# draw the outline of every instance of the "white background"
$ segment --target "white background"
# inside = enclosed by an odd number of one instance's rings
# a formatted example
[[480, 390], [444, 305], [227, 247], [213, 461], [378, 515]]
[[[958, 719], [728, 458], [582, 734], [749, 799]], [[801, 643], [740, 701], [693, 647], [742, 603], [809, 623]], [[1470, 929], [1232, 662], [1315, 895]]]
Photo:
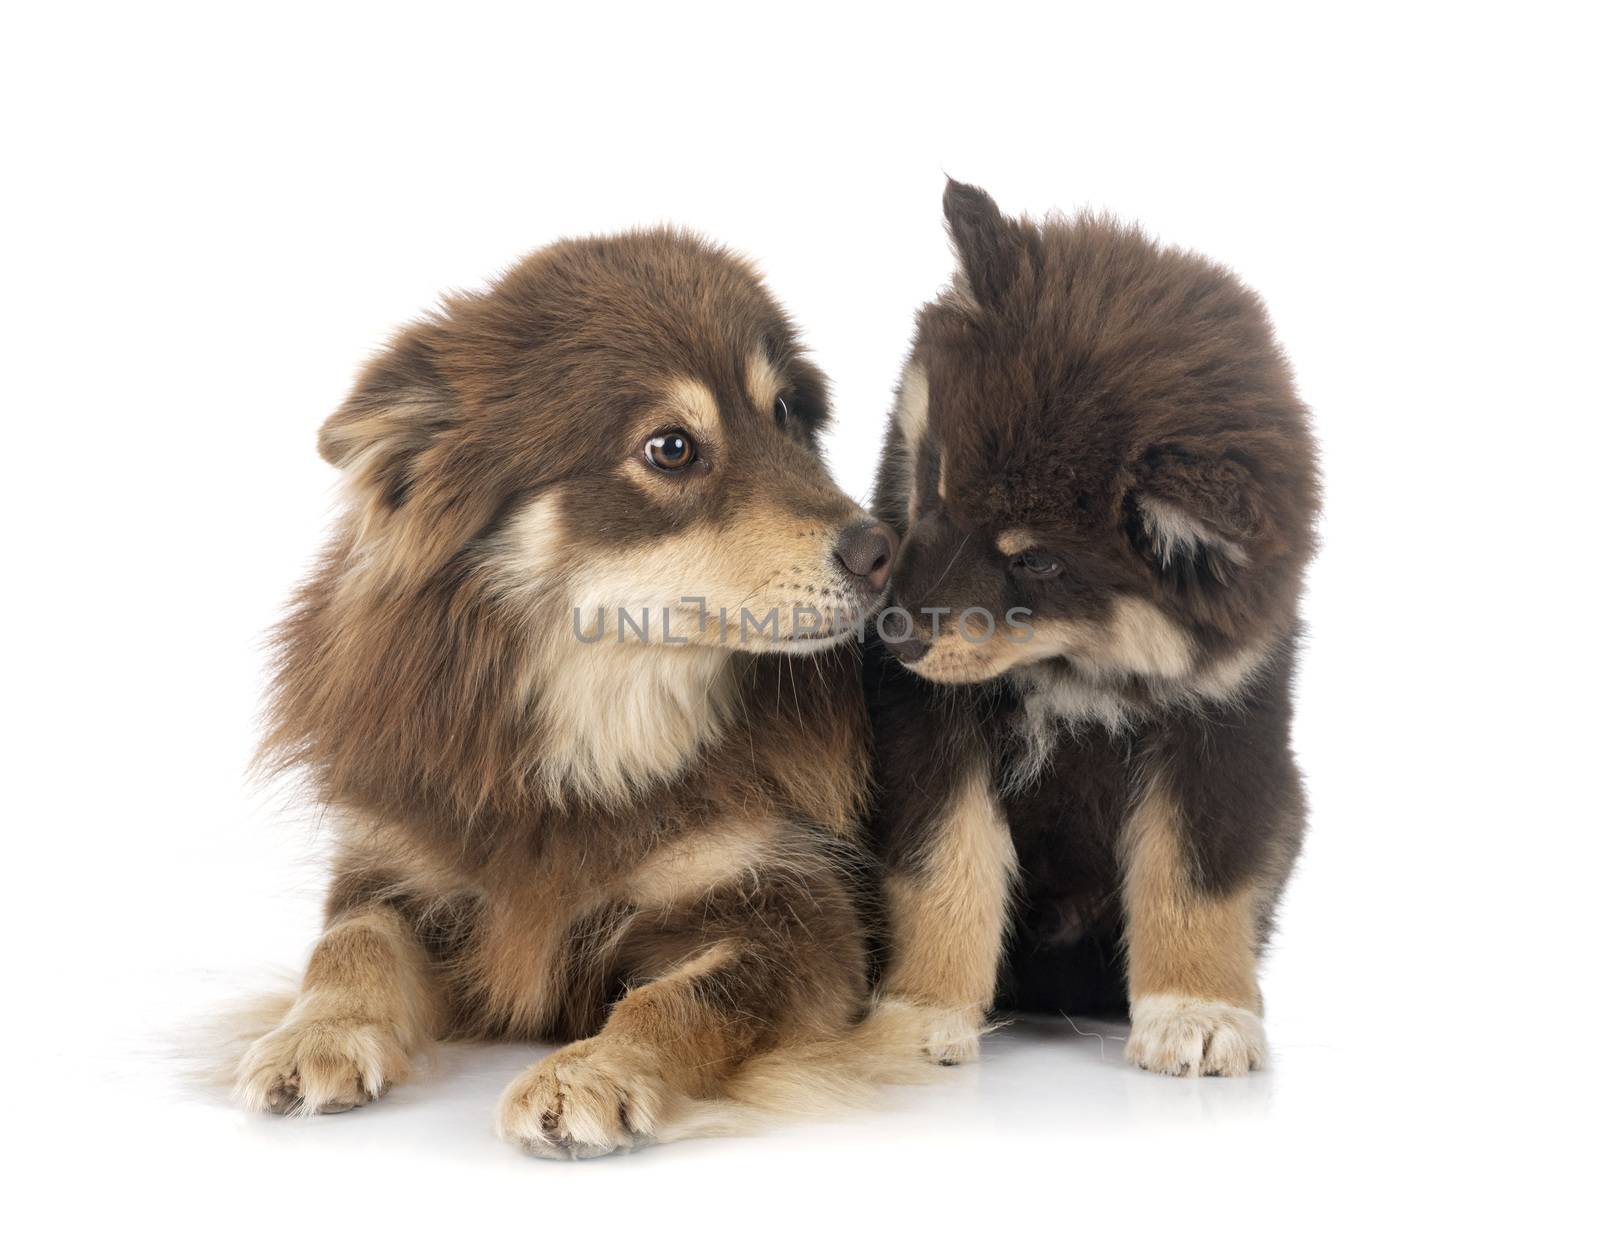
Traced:
[[[9, 11], [0, 43], [3, 238], [7, 865], [5, 1214], [47, 1231], [85, 1224], [177, 1233], [611, 1234], [628, 1226], [753, 1234], [989, 1231], [1277, 1234], [1327, 1227], [1577, 1230], [1595, 1147], [1593, 676], [1596, 264], [1594, 36], [1586, 6], [1187, 6], [941, 5], [524, 6], [520, 8], [32, 6]], [[245, 779], [262, 679], [261, 639], [327, 528], [333, 478], [313, 440], [368, 352], [445, 288], [474, 286], [550, 238], [670, 219], [756, 256], [836, 383], [835, 471], [863, 498], [914, 310], [949, 274], [938, 201], [946, 172], [986, 185], [1010, 211], [1102, 206], [1228, 262], [1265, 295], [1321, 430], [1328, 487], [1323, 552], [1312, 576], [1298, 738], [1316, 813], [1265, 981], [1276, 1067], [1246, 1081], [1157, 1080], [1122, 1066], [1119, 1045], [1043, 1024], [998, 1034], [985, 1062], [838, 1123], [576, 1165], [534, 1163], [489, 1135], [492, 1099], [535, 1051], [521, 1047], [450, 1051], [428, 1079], [358, 1113], [300, 1123], [244, 1116], [178, 1078], [172, 1046], [241, 987], [300, 960], [316, 928], [315, 822], [305, 808], [251, 790]]]

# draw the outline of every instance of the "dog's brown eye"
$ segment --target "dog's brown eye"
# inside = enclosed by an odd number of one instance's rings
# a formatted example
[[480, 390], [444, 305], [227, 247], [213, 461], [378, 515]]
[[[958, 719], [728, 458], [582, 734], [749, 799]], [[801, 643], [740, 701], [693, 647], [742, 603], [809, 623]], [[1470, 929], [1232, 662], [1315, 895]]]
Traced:
[[654, 436], [646, 442], [645, 451], [648, 462], [659, 469], [671, 472], [682, 470], [695, 461], [697, 452], [694, 441], [680, 431], [669, 431]]
[[790, 415], [789, 406], [783, 397], [779, 396], [774, 400], [773, 415], [778, 428], [786, 427]]
[[1057, 575], [1061, 570], [1060, 562], [1045, 552], [1030, 550], [1017, 557], [1012, 563], [1015, 568], [1031, 576], [1039, 578], [1048, 578]]

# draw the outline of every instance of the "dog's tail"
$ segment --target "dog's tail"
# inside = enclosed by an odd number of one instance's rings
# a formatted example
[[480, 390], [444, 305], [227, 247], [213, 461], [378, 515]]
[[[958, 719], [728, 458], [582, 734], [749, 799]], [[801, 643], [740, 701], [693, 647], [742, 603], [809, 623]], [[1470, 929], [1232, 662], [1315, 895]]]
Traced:
[[752, 1058], [725, 1084], [721, 1097], [689, 1103], [664, 1119], [653, 1139], [663, 1142], [703, 1136], [739, 1135], [757, 1131], [781, 1120], [822, 1120], [863, 1108], [887, 1085], [923, 1083], [937, 1076], [940, 1070], [928, 1053], [929, 1012], [911, 1004], [893, 1000], [877, 1000], [862, 1021], [837, 1037], [782, 1046]]
[[207, 1092], [233, 1092], [238, 1068], [252, 1044], [278, 1026], [287, 1015], [295, 1000], [298, 988], [295, 979], [286, 976], [276, 979], [271, 989], [248, 998], [241, 998], [208, 1019], [198, 1020], [178, 1034], [173, 1049], [182, 1064], [180, 1075], [189, 1085]]

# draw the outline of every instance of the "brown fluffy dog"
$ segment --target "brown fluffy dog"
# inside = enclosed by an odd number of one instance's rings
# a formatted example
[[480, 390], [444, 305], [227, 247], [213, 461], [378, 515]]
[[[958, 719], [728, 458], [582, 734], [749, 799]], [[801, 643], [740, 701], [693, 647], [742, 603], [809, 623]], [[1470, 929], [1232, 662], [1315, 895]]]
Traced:
[[504, 1092], [498, 1128], [535, 1154], [597, 1154], [678, 1131], [698, 1101], [753, 1097], [782, 1079], [785, 1047], [857, 1049], [868, 980], [857, 885], [867, 744], [851, 622], [883, 596], [893, 539], [831, 484], [815, 448], [827, 405], [823, 377], [800, 354], [792, 326], [744, 262], [682, 233], [659, 231], [557, 244], [532, 256], [483, 294], [458, 296], [392, 342], [321, 431], [321, 454], [345, 473], [349, 506], [332, 542], [276, 637], [277, 671], [267, 754], [274, 767], [303, 772], [337, 824], [338, 844], [324, 926], [292, 1008], [243, 1058], [237, 1093], [251, 1107], [303, 1114], [347, 1109], [383, 1094], [432, 1039], [464, 1036], [580, 1039], [531, 1067]]
[[1308, 422], [1259, 300], [1215, 263], [1153, 244], [1134, 229], [1092, 218], [1036, 224], [1004, 217], [984, 192], [952, 182], [944, 206], [962, 269], [951, 291], [923, 309], [880, 472], [876, 511], [905, 535], [893, 593], [911, 619], [894, 627], [891, 654], [868, 665], [883, 792], [877, 819], [887, 863], [892, 939], [887, 988], [930, 1008], [929, 1046], [941, 1060], [968, 1058], [998, 990], [1001, 1005], [1076, 1011], [1132, 1007], [1131, 1059], [1165, 1073], [1244, 1073], [1265, 1055], [1255, 966], [1303, 832], [1302, 795], [1288, 739], [1300, 585], [1312, 544], [1319, 489]]

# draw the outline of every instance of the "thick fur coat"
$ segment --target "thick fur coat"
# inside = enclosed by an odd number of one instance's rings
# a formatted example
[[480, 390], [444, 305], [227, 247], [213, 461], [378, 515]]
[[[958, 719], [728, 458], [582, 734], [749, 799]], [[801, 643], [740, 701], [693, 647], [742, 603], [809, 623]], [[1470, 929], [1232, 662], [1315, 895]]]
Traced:
[[922, 310], [879, 472], [875, 511], [904, 538], [892, 593], [908, 619], [868, 657], [880, 784], [876, 828], [889, 873], [889, 990], [929, 1009], [929, 1049], [950, 1061], [970, 1057], [991, 1006], [1132, 1011], [1131, 1059], [1167, 1073], [1243, 1073], [1265, 1057], [1256, 966], [1303, 833], [1304, 803], [1289, 738], [1301, 578], [1313, 548], [1319, 486], [1309, 422], [1259, 299], [1214, 262], [1155, 244], [1134, 228], [1091, 216], [1037, 223], [1005, 217], [983, 191], [952, 182], [944, 205], [960, 268], [951, 289]]
[[338, 832], [325, 924], [292, 1009], [250, 1049], [237, 1073], [238, 1095], [251, 1107], [299, 1113], [348, 1109], [402, 1081], [430, 1041], [454, 1037], [552, 1038], [572, 1042], [510, 1083], [497, 1116], [501, 1133], [536, 1154], [593, 1155], [681, 1132], [698, 1107], [781, 1100], [796, 1064], [869, 1060], [875, 1043], [859, 1023], [869, 1000], [861, 882], [868, 743], [852, 622], [883, 596], [893, 539], [833, 486], [816, 451], [828, 394], [785, 316], [743, 261], [681, 232], [657, 231], [555, 244], [518, 265], [483, 293], [457, 296], [394, 340], [320, 432], [321, 454], [344, 473], [347, 507], [326, 551], [278, 632], [267, 763], [305, 778]]

